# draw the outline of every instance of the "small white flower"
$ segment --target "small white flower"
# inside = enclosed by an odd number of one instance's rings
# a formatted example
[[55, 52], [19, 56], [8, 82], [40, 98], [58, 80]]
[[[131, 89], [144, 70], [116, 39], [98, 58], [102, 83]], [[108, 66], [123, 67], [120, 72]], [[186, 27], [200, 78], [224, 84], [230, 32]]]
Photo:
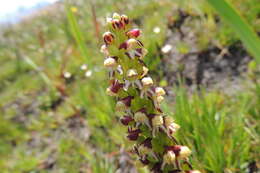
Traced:
[[132, 77], [136, 77], [138, 74], [136, 69], [129, 69], [127, 72], [127, 77], [132, 78]]
[[153, 85], [153, 81], [151, 77], [144, 77], [141, 81], [144, 87], [148, 87], [152, 85]]
[[160, 115], [155, 115], [157, 116], [153, 117], [152, 122], [152, 126], [153, 130], [152, 131], [152, 135], [155, 136], [155, 133], [160, 130], [158, 129], [161, 127], [163, 127], [163, 117]]
[[93, 71], [89, 70], [87, 72], [86, 70], [85, 76], [88, 77], [92, 76], [92, 72]]
[[145, 113], [140, 112], [136, 112], [134, 115], [134, 119], [136, 122], [136, 126], [139, 126], [140, 124], [144, 124], [148, 126], [150, 129], [151, 127], [149, 123], [149, 120], [146, 115]]
[[109, 68], [113, 68], [114, 67], [117, 65], [116, 60], [114, 58], [108, 57], [110, 58], [106, 58], [104, 62], [104, 66]]
[[181, 159], [185, 159], [191, 155], [191, 150], [186, 146], [181, 146], [180, 152], [178, 157]]
[[168, 165], [173, 164], [174, 164], [176, 157], [173, 151], [168, 151], [166, 152], [168, 153], [164, 154], [163, 159], [162, 168], [161, 169], [163, 170], [166, 164], [170, 164]]
[[173, 47], [169, 44], [167, 44], [163, 47], [162, 47], [161, 51], [166, 54], [170, 52], [172, 48]]
[[88, 65], [84, 64], [80, 67], [82, 71], [83, 69], [84, 71], [87, 70], [87, 66]]
[[155, 27], [154, 29], [153, 27], [153, 32], [157, 34], [160, 33], [161, 30], [160, 27]]
[[169, 116], [165, 116], [164, 118], [164, 122], [165, 128], [162, 129], [167, 133], [167, 134], [170, 138], [171, 136], [171, 132], [174, 133], [181, 127], [177, 124], [175, 123], [174, 122], [173, 118]]
[[71, 73], [69, 72], [64, 72], [63, 75], [65, 78], [70, 78], [71, 77]]
[[165, 95], [165, 93], [164, 89], [160, 87], [156, 87], [155, 90], [156, 96], [161, 96]]
[[202, 173], [200, 171], [196, 170], [192, 170], [187, 173]]

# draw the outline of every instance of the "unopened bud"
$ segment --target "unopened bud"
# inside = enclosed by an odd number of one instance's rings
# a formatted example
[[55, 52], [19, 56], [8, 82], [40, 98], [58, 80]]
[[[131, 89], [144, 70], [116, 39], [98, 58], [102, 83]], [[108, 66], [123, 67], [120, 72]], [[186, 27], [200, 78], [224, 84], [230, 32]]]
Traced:
[[112, 19], [112, 25], [113, 29], [119, 29], [123, 28], [123, 26], [122, 22], [118, 19], [114, 19], [113, 21]]
[[104, 62], [104, 66], [110, 68], [116, 67], [117, 64], [115, 59], [110, 57], [108, 58], [106, 58]]
[[121, 20], [125, 26], [129, 24], [129, 20], [128, 16], [124, 15], [121, 15]]
[[145, 113], [140, 112], [136, 112], [134, 115], [134, 120], [137, 122], [143, 123], [147, 122], [148, 119]]
[[105, 32], [103, 35], [104, 42], [108, 45], [112, 44], [112, 43], [114, 40], [114, 35], [110, 32]]
[[176, 157], [173, 151], [167, 151], [166, 155], [165, 153], [163, 157], [163, 162], [167, 164], [174, 164]]
[[129, 31], [125, 34], [130, 38], [136, 38], [140, 36], [141, 32], [139, 29], [133, 29]]
[[161, 96], [165, 95], [165, 93], [164, 89], [160, 87], [156, 87], [155, 90], [155, 92], [157, 96]]
[[163, 125], [163, 117], [160, 115], [156, 115], [158, 116], [154, 116], [152, 120], [152, 126], [154, 127], [158, 127], [162, 125]]
[[188, 170], [190, 171], [186, 171], [186, 173], [202, 173], [198, 170]]
[[113, 13], [113, 19], [117, 19], [120, 20], [121, 18], [121, 16], [117, 13]]
[[153, 85], [153, 81], [151, 77], [144, 77], [141, 81], [144, 87], [148, 87], [152, 85]]
[[132, 78], [137, 76], [138, 74], [136, 69], [129, 69], [127, 72], [127, 77]]

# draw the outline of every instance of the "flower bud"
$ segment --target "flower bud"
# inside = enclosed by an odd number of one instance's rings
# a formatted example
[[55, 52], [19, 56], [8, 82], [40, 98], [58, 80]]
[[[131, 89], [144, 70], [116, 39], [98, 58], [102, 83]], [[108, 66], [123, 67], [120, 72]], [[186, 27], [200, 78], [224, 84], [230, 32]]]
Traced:
[[145, 113], [140, 112], [136, 112], [134, 115], [134, 119], [135, 121], [140, 123], [144, 123], [148, 121], [148, 119]]
[[198, 170], [188, 170], [190, 171], [186, 171], [186, 173], [202, 173]]
[[161, 96], [165, 95], [165, 93], [164, 89], [160, 87], [156, 87], [155, 90], [156, 96]]
[[191, 150], [186, 146], [181, 146], [180, 150], [179, 155], [178, 157], [182, 159], [185, 159], [191, 155]]
[[129, 31], [125, 34], [130, 38], [136, 38], [140, 36], [141, 32], [139, 29], [133, 29]]
[[126, 126], [131, 122], [133, 121], [133, 118], [130, 116], [124, 116], [120, 118], [120, 122], [124, 125]]
[[164, 97], [162, 96], [158, 96], [157, 98], [156, 96], [156, 100], [159, 104], [160, 103], [164, 100]]
[[127, 77], [132, 78], [137, 76], [138, 74], [136, 69], [129, 69], [127, 72]]
[[156, 115], [158, 116], [154, 116], [152, 120], [152, 126], [154, 127], [158, 127], [162, 125], [163, 125], [163, 119], [161, 115]]
[[120, 20], [121, 18], [121, 16], [117, 13], [113, 13], [113, 19], [117, 19]]
[[138, 139], [139, 135], [141, 132], [141, 130], [139, 129], [135, 129], [137, 130], [129, 130], [128, 133], [127, 137], [129, 140], [134, 141]]
[[173, 151], [177, 157], [181, 158], [179, 159], [184, 159], [190, 156], [191, 152], [191, 150], [186, 146], [174, 145], [176, 146], [171, 146], [166, 149], [169, 151]]
[[164, 117], [164, 124], [167, 130], [169, 130], [169, 132], [170, 134], [176, 132], [180, 127], [178, 124], [174, 123], [174, 121], [172, 117], [168, 116]]
[[108, 57], [110, 58], [106, 58], [104, 62], [104, 66], [108, 68], [112, 68], [117, 66], [116, 60], [114, 58]]
[[153, 85], [153, 81], [151, 77], [144, 77], [141, 81], [144, 87], [148, 87], [152, 85]]
[[166, 155], [165, 153], [163, 157], [163, 162], [167, 164], [174, 164], [176, 157], [174, 152], [172, 151], [167, 151]]
[[114, 35], [110, 32], [105, 32], [103, 35], [104, 42], [108, 45], [112, 44], [112, 43], [114, 40]]
[[122, 22], [125, 26], [129, 24], [129, 18], [125, 15], [121, 15], [121, 20]]
[[124, 41], [121, 45], [120, 43], [119, 49], [123, 49], [128, 50], [140, 47], [144, 47], [143, 46], [142, 42], [133, 38], [128, 39], [125, 43]]
[[121, 21], [117, 19], [113, 19], [115, 20], [112, 20], [112, 25], [113, 29], [119, 29], [123, 28], [123, 25]]
[[148, 74], [149, 69], [147, 67], [143, 66], [143, 72], [141, 76], [142, 77], [143, 77]]

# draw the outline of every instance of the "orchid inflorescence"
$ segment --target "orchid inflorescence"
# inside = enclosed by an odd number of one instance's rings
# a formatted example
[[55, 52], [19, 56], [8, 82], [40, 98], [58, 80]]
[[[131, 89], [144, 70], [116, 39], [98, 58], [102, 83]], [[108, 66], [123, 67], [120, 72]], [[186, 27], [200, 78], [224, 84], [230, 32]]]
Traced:
[[160, 173], [166, 172], [171, 173], [185, 172], [186, 173], [200, 173], [199, 171], [193, 170], [188, 158], [192, 151], [186, 146], [179, 145], [177, 141], [173, 136], [180, 127], [179, 125], [174, 122], [173, 118], [164, 114], [160, 107], [160, 103], [164, 100], [164, 96], [166, 93], [162, 87], [155, 87], [154, 82], [148, 73], [148, 69], [143, 60], [147, 52], [142, 42], [138, 39], [142, 32], [138, 29], [130, 29], [130, 22], [127, 16], [114, 13], [112, 18], [107, 18], [107, 23], [109, 31], [104, 33], [103, 38], [105, 44], [101, 46], [101, 52], [105, 54], [104, 66], [109, 70], [109, 80], [110, 86], [107, 88], [106, 93], [111, 96], [115, 97], [117, 101], [115, 110], [122, 115], [119, 121], [128, 128], [127, 137], [130, 141], [135, 141], [133, 150], [137, 155], [141, 163], [148, 166], [151, 172]]

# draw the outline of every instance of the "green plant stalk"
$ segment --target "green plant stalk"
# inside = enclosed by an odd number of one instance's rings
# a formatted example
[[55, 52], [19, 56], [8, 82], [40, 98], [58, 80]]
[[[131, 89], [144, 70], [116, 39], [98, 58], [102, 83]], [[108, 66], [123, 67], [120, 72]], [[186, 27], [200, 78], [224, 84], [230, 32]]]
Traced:
[[226, 0], [207, 0], [207, 1], [218, 13], [232, 28], [238, 35], [245, 46], [255, 59], [256, 59], [257, 63], [260, 63], [260, 40], [257, 35], [247, 22], [246, 22], [232, 6], [233, 5], [229, 4]]
[[87, 51], [84, 41], [84, 35], [83, 35], [77, 22], [75, 16], [72, 11], [69, 5], [67, 3], [66, 5], [66, 10], [67, 16], [69, 23], [70, 28], [73, 36], [76, 41], [77, 44], [80, 52], [83, 57], [89, 66], [91, 66], [90, 60], [87, 58], [89, 57]]
[[137, 156], [141, 164], [147, 166], [151, 172], [158, 173], [176, 173], [180, 172], [185, 173], [201, 173], [197, 170], [192, 170], [192, 166], [189, 162], [189, 157], [192, 151], [186, 146], [180, 145], [174, 136], [177, 131], [180, 127], [170, 116], [165, 115], [160, 107], [160, 103], [163, 101], [165, 93], [164, 89], [160, 87], [156, 87], [151, 77], [149, 77], [148, 70], [143, 60], [148, 51], [143, 47], [143, 43], [138, 39], [141, 34], [140, 29], [130, 29], [130, 24], [127, 16], [115, 13], [112, 18], [108, 18], [107, 21], [109, 31], [104, 33], [103, 38], [105, 43], [101, 48], [101, 52], [105, 54], [104, 66], [109, 69], [109, 81], [110, 85], [106, 91], [108, 95], [115, 97], [117, 101], [115, 110], [117, 114], [122, 115], [120, 119], [121, 123], [127, 127], [127, 138], [135, 143], [133, 149]]

